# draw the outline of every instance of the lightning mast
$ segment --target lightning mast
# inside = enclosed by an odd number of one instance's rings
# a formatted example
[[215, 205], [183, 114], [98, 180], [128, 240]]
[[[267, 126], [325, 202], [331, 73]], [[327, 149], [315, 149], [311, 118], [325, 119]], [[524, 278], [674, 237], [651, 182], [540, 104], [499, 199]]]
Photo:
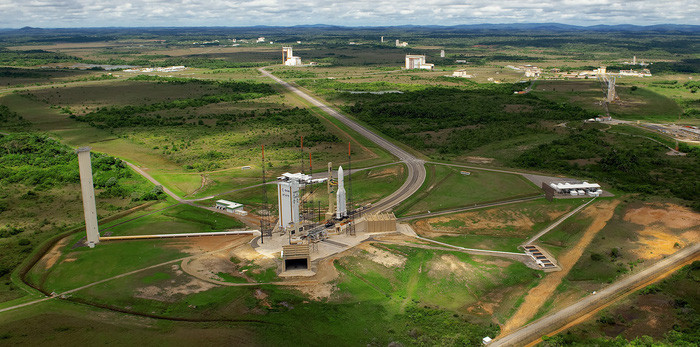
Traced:
[[264, 243], [264, 236], [271, 236], [272, 230], [270, 227], [269, 220], [270, 212], [268, 204], [266, 183], [265, 166], [264, 143], [261, 147], [262, 151], [262, 186], [262, 208], [263, 212], [260, 221], [261, 242]]
[[349, 141], [348, 146], [348, 193], [349, 200], [348, 209], [348, 216], [350, 223], [347, 229], [347, 233], [352, 236], [355, 236], [355, 219], [354, 221], [355, 213], [352, 185], [352, 177], [351, 154], [351, 144]]
[[327, 182], [328, 204], [328, 212], [326, 213], [326, 217], [327, 219], [331, 219], [333, 215], [334, 207], [333, 198], [333, 194], [334, 192], [332, 186], [333, 186], [332, 169], [332, 163], [328, 161], [328, 178]]

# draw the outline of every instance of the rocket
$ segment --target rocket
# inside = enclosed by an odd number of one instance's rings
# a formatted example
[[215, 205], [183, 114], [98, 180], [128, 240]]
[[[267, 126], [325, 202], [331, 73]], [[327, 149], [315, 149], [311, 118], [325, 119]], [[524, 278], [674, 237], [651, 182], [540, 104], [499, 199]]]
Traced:
[[346, 200], [346, 192], [344, 188], [344, 180], [343, 169], [341, 165], [338, 170], [338, 181], [337, 198], [336, 219], [342, 219], [343, 217], [347, 217]]

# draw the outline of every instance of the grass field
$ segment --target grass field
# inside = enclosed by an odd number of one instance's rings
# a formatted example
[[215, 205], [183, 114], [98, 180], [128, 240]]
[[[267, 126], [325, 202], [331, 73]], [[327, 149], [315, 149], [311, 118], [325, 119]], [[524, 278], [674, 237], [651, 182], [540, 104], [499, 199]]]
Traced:
[[139, 216], [130, 215], [118, 220], [116, 220], [103, 227], [105, 232], [109, 232], [111, 236], [144, 235], [155, 233], [162, 234], [189, 233], [222, 231], [232, 229], [241, 229], [245, 227], [243, 223], [232, 217], [222, 214], [183, 204], [179, 204], [160, 211], [163, 207], [157, 205], [142, 213], [153, 213], [134, 220], [131, 220]]
[[72, 249], [73, 244], [80, 239], [83, 235], [75, 235], [65, 247], [56, 264], [41, 275], [41, 284], [46, 290], [59, 292], [76, 288], [86, 284], [137, 269], [162, 262], [186, 256], [175, 248], [166, 246], [174, 241], [151, 240], [147, 241], [130, 241], [104, 242], [93, 249], [83, 247]]
[[[365, 250], [357, 250], [335, 262], [339, 275], [336, 293], [323, 300], [309, 300], [307, 296], [293, 289], [263, 285], [259, 288], [214, 286], [181, 274], [176, 266], [168, 265], [107, 282], [74, 293], [70, 300], [159, 316], [201, 319], [211, 322], [202, 326], [194, 323], [158, 322], [152, 332], [157, 340], [163, 338], [161, 329], [175, 331], [184, 326], [214, 329], [235, 324], [246, 332], [240, 335], [260, 341], [261, 334], [265, 336], [264, 344], [296, 343], [317, 344], [330, 340], [343, 344], [387, 344], [393, 340], [408, 344], [475, 344], [484, 336], [494, 336], [499, 328], [491, 322], [491, 314], [502, 323], [512, 312], [513, 305], [517, 305], [520, 290], [538, 282], [537, 272], [516, 262], [471, 256], [460, 253], [428, 250], [388, 245], [379, 245], [366, 250], [388, 254], [390, 258], [405, 264], [400, 266], [380, 262]], [[17, 314], [0, 318], [3, 323], [1, 332], [8, 341], [41, 341], [50, 330], [67, 332], [56, 337], [58, 342], [82, 330], [79, 323], [89, 326], [102, 319], [95, 316], [78, 321], [71, 317], [77, 312], [91, 311], [90, 306], [47, 303], [42, 310], [22, 309]], [[112, 276], [114, 251], [129, 255], [141, 254], [122, 261], [122, 270], [126, 271], [137, 258], [145, 265], [169, 256], [152, 252], [144, 259], [145, 251], [152, 248], [153, 242], [105, 244], [77, 255], [71, 250], [47, 277], [46, 286], [60, 289], [67, 284], [64, 276], [78, 272], [78, 266], [85, 266], [99, 258], [103, 277]], [[66, 315], [67, 319], [55, 319], [33, 337], [24, 336], [21, 329], [12, 329], [26, 317], [39, 314], [38, 320], [44, 319], [45, 307], [54, 307], [54, 319]], [[97, 276], [90, 271], [82, 271], [69, 283], [77, 285], [91, 281]], [[111, 321], [107, 326], [129, 326], [129, 319]], [[289, 334], [303, 328], [309, 335]], [[356, 321], [349, 330], [341, 322]], [[204, 335], [215, 334], [217, 330], [207, 330]], [[108, 311], [98, 317], [112, 317]], [[235, 283], [240, 279], [223, 276]]]
[[419, 220], [412, 222], [414, 229], [419, 235], [462, 247], [504, 251], [519, 252], [518, 246], [524, 242], [527, 238], [542, 230], [566, 213], [581, 204], [582, 200], [566, 199], [549, 201], [543, 199], [534, 201], [447, 215]]
[[424, 184], [415, 194], [401, 204], [396, 210], [398, 215], [408, 215], [431, 211], [437, 211], [489, 202], [539, 194], [539, 189], [521, 176], [517, 175], [475, 170], [468, 170], [470, 175], [461, 174], [462, 169], [442, 165], [426, 164], [428, 175]]
[[[679, 116], [684, 111], [674, 100], [645, 87], [636, 87], [643, 81], [622, 78], [617, 80], [618, 84], [616, 89], [621, 101], [612, 103], [609, 107], [610, 113], [614, 118], [630, 120], [663, 121], [677, 121]], [[604, 95], [599, 82], [595, 80], [570, 80], [566, 81], [538, 81], [532, 93], [561, 102], [568, 102], [596, 112], [604, 113], [604, 108], [599, 104]]]

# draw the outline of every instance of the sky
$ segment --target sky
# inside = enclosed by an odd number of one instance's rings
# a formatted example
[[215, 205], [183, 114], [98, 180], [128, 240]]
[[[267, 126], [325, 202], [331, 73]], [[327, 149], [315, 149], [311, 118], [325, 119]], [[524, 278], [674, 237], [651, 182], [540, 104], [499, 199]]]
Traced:
[[227, 26], [324, 24], [352, 26], [431, 25], [448, 25], [494, 23], [561, 23], [577, 25], [618, 24], [650, 25], [655, 24], [687, 24], [700, 25], [700, 0], [456, 0], [340, 0], [336, 1], [318, 0], [253, 0], [249, 1], [235, 0], [0, 0], [0, 28], [18, 28], [26, 26], [50, 28], [89, 27], [216, 26]]

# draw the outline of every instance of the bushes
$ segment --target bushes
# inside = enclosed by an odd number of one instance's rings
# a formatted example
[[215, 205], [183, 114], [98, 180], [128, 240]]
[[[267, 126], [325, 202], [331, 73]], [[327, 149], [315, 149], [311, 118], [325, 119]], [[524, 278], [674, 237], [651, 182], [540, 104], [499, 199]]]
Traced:
[[[181, 78], [173, 78], [153, 76], [140, 76], [132, 78], [138, 80], [155, 81], [163, 83], [185, 84], [189, 83], [215, 85], [222, 89], [224, 93], [215, 95], [207, 95], [196, 98], [189, 98], [138, 106], [116, 106], [104, 107], [81, 117], [71, 116], [71, 118], [87, 123], [98, 128], [118, 128], [152, 126], [179, 126], [188, 124], [184, 116], [168, 117], [162, 117], [158, 115], [151, 117], [143, 115], [164, 110], [194, 108], [216, 103], [237, 101], [257, 98], [276, 93], [270, 85], [261, 83], [222, 81], [211, 81]], [[205, 124], [200, 120], [199, 125]]]
[[[652, 144], [646, 139], [617, 135], [606, 136], [605, 133], [593, 129], [583, 130], [571, 130], [567, 137], [537, 146], [522, 153], [512, 162], [517, 166], [557, 172], [582, 177], [588, 177], [605, 182], [620, 190], [651, 195], [669, 195], [689, 201], [696, 209], [700, 209], [700, 184], [697, 179], [697, 172], [700, 172], [700, 160], [693, 150], [685, 157], [670, 157], [664, 154], [669, 150], [660, 145]], [[580, 164], [573, 161], [582, 159], [590, 160], [589, 163]]]
[[24, 228], [22, 228], [14, 226], [5, 226], [4, 228], [0, 229], [0, 238], [6, 238], [19, 234], [24, 231]]
[[[35, 187], [21, 196], [21, 199], [30, 200], [39, 198], [36, 190], [43, 190], [66, 185], [72, 183], [79, 183], [78, 158], [73, 150], [46, 136], [33, 134], [18, 133], [4, 136], [0, 134], [0, 183], [19, 184]], [[125, 198], [130, 196], [135, 187], [124, 185], [124, 181], [133, 177], [132, 172], [121, 159], [92, 152], [92, 161], [93, 183], [95, 187], [105, 189], [97, 195], [103, 198]], [[161, 198], [162, 189], [160, 193], [153, 191], [139, 192], [136, 200], [152, 200]], [[0, 212], [9, 209], [8, 205], [0, 203]]]

